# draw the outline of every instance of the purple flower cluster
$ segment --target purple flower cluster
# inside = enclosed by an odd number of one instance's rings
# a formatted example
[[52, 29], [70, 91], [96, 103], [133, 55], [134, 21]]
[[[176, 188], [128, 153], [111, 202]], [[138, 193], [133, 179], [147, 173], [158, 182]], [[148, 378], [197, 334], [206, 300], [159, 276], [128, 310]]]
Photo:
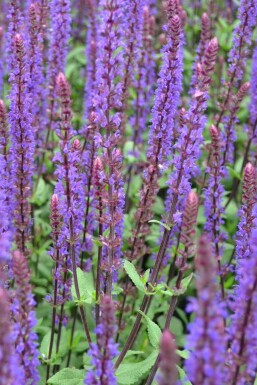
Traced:
[[13, 327], [13, 331], [15, 338], [15, 347], [18, 358], [19, 364], [24, 370], [25, 380], [26, 378], [25, 385], [36, 385], [39, 381], [39, 375], [37, 367], [39, 366], [39, 361], [38, 359], [39, 353], [37, 349], [37, 336], [33, 329], [36, 324], [36, 319], [34, 310], [35, 304], [30, 283], [30, 273], [28, 267], [26, 258], [18, 251], [14, 251], [12, 265], [15, 284], [16, 289], [14, 295], [11, 308], [13, 315], [14, 322]]
[[10, 321], [10, 312], [9, 299], [7, 293], [4, 289], [0, 288], [0, 311], [1, 315], [0, 320], [0, 357], [1, 361], [0, 372], [0, 383], [7, 385], [15, 385], [17, 382], [21, 385], [26, 385], [23, 371], [19, 365], [18, 361], [17, 356], [14, 350], [14, 337]]
[[118, 353], [117, 345], [114, 341], [114, 334], [116, 330], [115, 319], [115, 311], [114, 304], [109, 296], [105, 295], [101, 298], [100, 307], [101, 313], [100, 322], [95, 331], [97, 339], [97, 342], [90, 345], [89, 355], [91, 356], [91, 362], [94, 368], [87, 373], [85, 380], [85, 385], [117, 385], [117, 381], [114, 374], [113, 362], [112, 361]]
[[255, 205], [254, 212], [254, 225], [250, 239], [248, 239], [249, 254], [240, 261], [240, 279], [238, 284], [235, 289], [231, 303], [231, 307], [233, 311], [231, 323], [229, 330], [229, 336], [231, 343], [229, 354], [226, 382], [230, 384], [235, 385], [235, 384], [242, 385], [248, 383], [254, 383], [257, 366], [257, 362], [255, 354], [251, 354], [257, 349], [257, 337], [256, 333], [257, 319], [256, 315], [257, 295], [257, 272], [256, 263], [257, 251], [256, 247], [257, 241], [257, 232], [256, 228], [257, 224], [257, 208]]
[[31, 104], [31, 96], [29, 90], [29, 79], [28, 63], [23, 39], [20, 34], [16, 34], [12, 40], [12, 47], [13, 51], [12, 60], [12, 70], [10, 77], [11, 90], [9, 95], [10, 103], [9, 121], [10, 123], [10, 137], [12, 144], [9, 157], [10, 161], [10, 167], [11, 191], [12, 197], [10, 205], [13, 215], [14, 238], [18, 249], [23, 252], [26, 256], [29, 254], [28, 245], [30, 234], [30, 227], [31, 223], [29, 199], [31, 195], [35, 140], [35, 136], [32, 127]]
[[225, 232], [220, 229], [224, 223], [223, 217], [224, 211], [222, 201], [224, 194], [224, 188], [222, 181], [225, 172], [222, 164], [221, 147], [221, 139], [219, 130], [214, 126], [210, 126], [211, 146], [210, 163], [206, 170], [209, 175], [208, 186], [205, 191], [205, 201], [204, 206], [205, 210], [206, 222], [204, 226], [204, 229], [208, 235], [213, 245], [215, 255], [218, 261], [221, 259], [222, 253], [221, 246], [226, 238]]
[[211, 250], [208, 239], [203, 235], [199, 242], [197, 255], [195, 263], [196, 265], [196, 280], [197, 298], [192, 300], [187, 310], [195, 312], [195, 319], [189, 326], [189, 333], [187, 347], [190, 351], [189, 359], [186, 362], [186, 368], [189, 379], [195, 385], [211, 385], [224, 383], [224, 372], [226, 352], [226, 342], [224, 322], [224, 313], [216, 297], [217, 293], [216, 274], [216, 262]]

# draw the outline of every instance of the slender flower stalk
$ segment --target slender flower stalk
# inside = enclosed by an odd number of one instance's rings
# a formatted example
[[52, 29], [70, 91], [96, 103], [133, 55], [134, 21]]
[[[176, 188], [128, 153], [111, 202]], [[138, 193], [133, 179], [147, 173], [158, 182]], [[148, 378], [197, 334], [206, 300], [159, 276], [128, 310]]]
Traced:
[[254, 226], [252, 229], [252, 234], [250, 240], [248, 237], [248, 246], [250, 250], [248, 257], [240, 260], [240, 278], [238, 286], [236, 286], [231, 303], [231, 307], [233, 311], [232, 319], [229, 331], [229, 336], [231, 343], [229, 354], [228, 367], [226, 382], [230, 385], [242, 385], [248, 383], [253, 384], [256, 376], [257, 361], [255, 356], [251, 353], [257, 349], [257, 338], [256, 333], [257, 319], [256, 315], [257, 293], [257, 269], [256, 261], [257, 251], [256, 247], [257, 241], [257, 209], [255, 205], [253, 214], [254, 216]]
[[34, 134], [31, 124], [31, 100], [29, 90], [28, 64], [23, 41], [22, 36], [18, 34], [13, 37], [13, 56], [12, 63], [13, 69], [10, 75], [10, 79], [11, 89], [9, 97], [11, 102], [9, 115], [10, 127], [10, 137], [12, 144], [10, 151], [11, 173], [11, 188], [12, 199], [10, 203], [13, 214], [14, 237], [17, 247], [25, 256], [29, 256], [28, 242], [29, 244], [31, 223], [30, 210], [30, 205], [29, 200], [31, 196], [34, 152]]
[[39, 381], [39, 375], [37, 367], [39, 366], [39, 362], [38, 358], [39, 354], [37, 347], [37, 336], [33, 329], [36, 324], [36, 319], [34, 311], [35, 303], [32, 293], [32, 289], [30, 283], [30, 273], [26, 259], [19, 251], [15, 251], [13, 255], [12, 265], [15, 284], [15, 294], [13, 299], [11, 308], [13, 315], [13, 328], [15, 336], [15, 344], [16, 352], [18, 356], [19, 364], [24, 369], [26, 381], [25, 385], [36, 385]]
[[212, 385], [225, 383], [224, 378], [224, 366], [226, 354], [226, 342], [223, 318], [224, 312], [217, 301], [216, 295], [217, 291], [216, 276], [216, 262], [211, 250], [207, 237], [202, 236], [199, 242], [197, 257], [195, 262], [196, 268], [196, 279], [197, 299], [193, 299], [187, 310], [195, 312], [195, 319], [189, 326], [189, 334], [187, 343], [187, 347], [190, 351], [190, 355], [185, 364], [187, 373], [190, 381], [196, 385]]
[[97, 338], [97, 343], [91, 343], [89, 353], [94, 368], [88, 372], [84, 381], [85, 385], [117, 385], [117, 381], [114, 374], [113, 359], [118, 353], [117, 346], [114, 342], [114, 335], [116, 330], [115, 319], [115, 309], [111, 297], [105, 295], [101, 298], [100, 307], [101, 311], [100, 322], [95, 331]]
[[0, 374], [0, 383], [7, 385], [15, 385], [17, 382], [21, 385], [25, 385], [25, 380], [23, 371], [19, 365], [16, 354], [14, 348], [14, 337], [10, 321], [10, 310], [8, 294], [4, 289], [0, 288], [0, 311], [1, 315], [0, 320], [0, 355], [1, 359]]

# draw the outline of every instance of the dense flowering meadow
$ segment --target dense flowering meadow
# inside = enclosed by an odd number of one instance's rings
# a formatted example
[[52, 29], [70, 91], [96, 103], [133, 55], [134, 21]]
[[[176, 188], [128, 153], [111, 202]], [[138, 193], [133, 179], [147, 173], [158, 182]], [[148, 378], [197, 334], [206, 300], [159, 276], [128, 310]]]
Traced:
[[257, 0], [34, 0], [0, 0], [0, 385], [257, 385]]

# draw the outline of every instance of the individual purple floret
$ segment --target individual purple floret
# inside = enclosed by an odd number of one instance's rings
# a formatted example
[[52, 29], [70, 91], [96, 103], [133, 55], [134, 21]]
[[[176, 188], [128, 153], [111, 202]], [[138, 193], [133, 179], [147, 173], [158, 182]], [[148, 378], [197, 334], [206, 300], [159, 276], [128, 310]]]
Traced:
[[189, 359], [185, 362], [186, 371], [190, 381], [195, 385], [212, 385], [225, 384], [224, 379], [224, 372], [226, 357], [226, 343], [224, 323], [224, 312], [221, 308], [216, 298], [217, 292], [216, 274], [217, 266], [215, 258], [211, 251], [211, 246], [206, 236], [202, 236], [199, 242], [197, 255], [195, 263], [196, 269], [196, 281], [197, 299], [192, 299], [187, 311], [195, 312], [195, 319], [189, 326], [189, 334], [186, 346], [190, 353]]
[[257, 266], [256, 262], [257, 254], [257, 208], [255, 205], [254, 212], [254, 224], [250, 240], [248, 237], [248, 246], [250, 250], [248, 257], [240, 260], [240, 278], [239, 283], [236, 287], [232, 298], [231, 305], [233, 313], [231, 323], [229, 327], [229, 338], [231, 342], [228, 359], [227, 376], [225, 383], [232, 385], [240, 385], [253, 384], [256, 376], [257, 362], [256, 355], [252, 353], [257, 350], [257, 315], [256, 311], [257, 301]]
[[117, 385], [117, 381], [115, 377], [113, 365], [113, 360], [118, 353], [118, 345], [114, 341], [114, 335], [116, 330], [115, 315], [115, 307], [110, 296], [105, 295], [101, 298], [100, 307], [100, 322], [95, 331], [97, 339], [97, 343], [91, 343], [90, 348], [88, 353], [91, 358], [91, 362], [94, 367], [87, 374], [84, 383], [87, 385]]
[[170, 331], [167, 328], [163, 333], [161, 340], [160, 347], [160, 362], [159, 366], [161, 374], [158, 380], [158, 385], [177, 385], [177, 380], [178, 374], [176, 366], [178, 363], [178, 357], [176, 353], [176, 346], [174, 338]]
[[14, 238], [16, 243], [16, 247], [26, 256], [29, 254], [28, 245], [30, 234], [31, 219], [30, 214], [30, 204], [29, 200], [31, 196], [34, 155], [34, 133], [31, 123], [31, 100], [29, 90], [29, 75], [28, 64], [23, 40], [20, 34], [16, 34], [13, 38], [12, 70], [9, 81], [11, 85], [11, 90], [9, 95], [10, 103], [9, 121], [10, 123], [10, 137], [12, 145], [10, 149], [10, 158], [11, 188], [10, 208], [13, 213], [12, 217], [14, 230]]
[[14, 345], [14, 335], [12, 329], [10, 321], [11, 317], [8, 294], [4, 289], [0, 288], [0, 315], [1, 313], [0, 322], [0, 358], [1, 362], [0, 369], [0, 384], [3, 385], [26, 385], [23, 371], [18, 362], [17, 356], [15, 352]]
[[37, 367], [39, 366], [39, 362], [38, 358], [39, 354], [37, 347], [37, 336], [33, 329], [36, 324], [36, 318], [34, 310], [35, 304], [30, 283], [30, 272], [26, 258], [18, 251], [14, 251], [13, 256], [12, 265], [15, 284], [15, 291], [13, 296], [11, 309], [13, 314], [13, 328], [15, 339], [15, 347], [18, 358], [19, 364], [23, 369], [25, 373], [26, 385], [36, 385], [39, 381], [39, 375]]

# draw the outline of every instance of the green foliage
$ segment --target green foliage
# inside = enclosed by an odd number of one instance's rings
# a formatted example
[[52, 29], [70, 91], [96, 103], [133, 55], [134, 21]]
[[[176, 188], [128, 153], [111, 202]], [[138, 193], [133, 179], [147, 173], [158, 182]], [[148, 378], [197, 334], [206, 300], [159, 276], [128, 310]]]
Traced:
[[47, 383], [50, 385], [84, 385], [85, 371], [74, 368], [65, 368], [60, 371], [50, 378]]

